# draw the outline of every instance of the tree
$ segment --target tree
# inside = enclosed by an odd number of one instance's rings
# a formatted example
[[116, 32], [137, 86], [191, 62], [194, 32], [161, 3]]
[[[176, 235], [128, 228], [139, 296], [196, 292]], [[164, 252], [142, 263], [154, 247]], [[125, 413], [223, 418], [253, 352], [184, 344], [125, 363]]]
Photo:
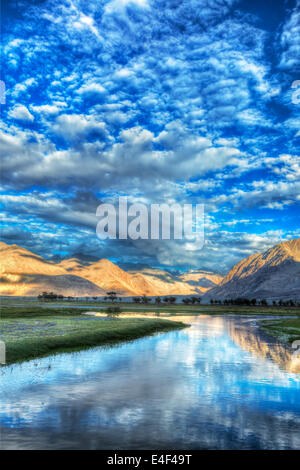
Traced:
[[121, 310], [119, 306], [116, 306], [112, 307], [108, 307], [106, 311], [106, 312], [109, 317], [113, 317], [118, 316], [121, 312]]
[[108, 299], [112, 301], [110, 302], [114, 302], [117, 299], [116, 294], [116, 292], [112, 291], [108, 292], [107, 293]]
[[148, 297], [146, 297], [145, 294], [142, 298], [142, 303], [146, 304], [150, 302], [151, 302], [152, 299]]
[[176, 297], [172, 296], [170, 297], [169, 298], [169, 302], [170, 304], [174, 304], [176, 301]]
[[59, 295], [52, 292], [49, 293], [45, 291], [41, 294], [40, 293], [38, 297], [40, 300], [47, 301], [53, 301], [58, 299], [59, 298], [63, 298], [63, 296], [59, 296]]
[[161, 303], [161, 299], [159, 296], [155, 298], [155, 302], [156, 304], [160, 304]]
[[201, 299], [202, 301], [201, 297], [192, 296], [191, 299], [191, 303], [194, 304], [197, 302], [197, 303], [201, 303]]
[[139, 297], [134, 297], [132, 298], [134, 303], [140, 303], [141, 302], [141, 298]]

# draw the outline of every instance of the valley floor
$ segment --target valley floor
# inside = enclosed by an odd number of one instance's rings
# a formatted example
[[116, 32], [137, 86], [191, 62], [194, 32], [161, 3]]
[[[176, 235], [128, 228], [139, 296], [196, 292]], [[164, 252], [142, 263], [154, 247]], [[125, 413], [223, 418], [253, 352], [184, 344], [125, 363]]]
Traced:
[[[122, 302], [113, 304], [120, 307], [122, 311], [122, 318], [108, 318], [104, 312], [111, 304], [98, 302], [39, 302], [32, 300], [11, 298], [1, 300], [1, 315], [0, 323], [1, 329], [0, 340], [4, 341], [6, 346], [6, 362], [11, 363], [66, 351], [72, 351], [99, 345], [112, 344], [116, 342], [131, 340], [160, 331], [165, 331], [186, 326], [183, 322], [175, 321], [177, 317], [199, 315], [262, 315], [261, 327], [270, 335], [282, 341], [289, 343], [300, 338], [300, 309], [295, 307], [267, 307], [257, 306], [253, 307], [213, 305], [142, 305]], [[89, 317], [81, 314], [88, 311], [98, 312], [98, 317]], [[263, 319], [265, 316], [274, 316], [274, 318]]]
[[180, 302], [169, 305], [165, 303], [157, 304], [152, 303], [146, 304], [121, 301], [123, 302], [108, 302], [78, 300], [68, 301], [51, 301], [43, 302], [24, 297], [0, 298], [0, 303], [2, 312], [12, 312], [14, 308], [37, 309], [59, 309], [62, 311], [65, 309], [81, 309], [82, 311], [93, 310], [105, 310], [111, 305], [120, 307], [122, 311], [128, 313], [133, 312], [146, 313], [157, 312], [172, 315], [184, 315], [213, 314], [220, 315], [224, 314], [269, 315], [287, 315], [300, 316], [300, 307], [272, 306], [248, 306], [228, 305], [193, 304], [185, 305]]
[[6, 347], [6, 364], [27, 360], [57, 353], [73, 351], [100, 345], [108, 345], [131, 340], [158, 332], [167, 331], [188, 326], [181, 322], [152, 318], [113, 318], [105, 316], [101, 317], [89, 317], [81, 315], [81, 311], [77, 309], [48, 309], [22, 308], [2, 310], [0, 323], [1, 329], [0, 340], [4, 342]]
[[288, 343], [292, 343], [293, 341], [300, 340], [300, 316], [295, 318], [288, 318], [269, 320], [264, 320], [261, 322], [261, 326], [270, 336], [274, 337], [279, 340]]

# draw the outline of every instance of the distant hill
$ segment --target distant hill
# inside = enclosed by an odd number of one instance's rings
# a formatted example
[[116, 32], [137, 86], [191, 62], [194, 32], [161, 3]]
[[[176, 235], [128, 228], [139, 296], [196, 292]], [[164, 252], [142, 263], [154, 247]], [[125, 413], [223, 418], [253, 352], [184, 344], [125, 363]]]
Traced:
[[210, 271], [194, 270], [186, 273], [180, 276], [180, 279], [184, 282], [188, 283], [189, 285], [197, 287], [199, 291], [203, 293], [212, 288], [220, 284], [223, 279], [221, 275]]
[[244, 259], [234, 266], [218, 286], [209, 290], [205, 295], [203, 300], [216, 299], [225, 299], [241, 297], [274, 300], [300, 300], [300, 239], [294, 239], [276, 245], [262, 253], [254, 254]]
[[105, 291], [96, 285], [84, 278], [68, 273], [63, 266], [46, 261], [41, 257], [17, 245], [10, 245], [0, 242], [0, 295], [32, 296], [37, 295], [44, 291], [50, 291], [67, 296], [99, 296], [104, 295]]
[[114, 290], [121, 296], [156, 296], [175, 295], [179, 296], [192, 295], [202, 295], [204, 301], [242, 297], [272, 300], [300, 300], [300, 239], [294, 239], [277, 245], [262, 253], [254, 254], [236, 264], [224, 278], [219, 274], [205, 270], [195, 270], [180, 274], [174, 274], [162, 269], [143, 267], [126, 271], [105, 258], [95, 262], [73, 258], [63, 260], [59, 262], [47, 261], [41, 257], [17, 245], [9, 245], [0, 242], [0, 261], [1, 265], [0, 294], [29, 296], [36, 295], [44, 291], [52, 291], [58, 294], [82, 297], [87, 296], [104, 296], [107, 291]]
[[[112, 290], [121, 296], [201, 295], [211, 286], [222, 280], [222, 277], [213, 273], [203, 271], [187, 273], [183, 275], [176, 276], [165, 270], [148, 268], [126, 271], [107, 259], [91, 262], [76, 257], [63, 260], [57, 263], [44, 260], [42, 257], [16, 245], [8, 245], [1, 242], [0, 247], [1, 277], [0, 282], [0, 295], [16, 295], [29, 296], [36, 295], [44, 291], [52, 291], [59, 294], [83, 297], [84, 296], [102, 296]], [[209, 283], [204, 286], [204, 282]]]

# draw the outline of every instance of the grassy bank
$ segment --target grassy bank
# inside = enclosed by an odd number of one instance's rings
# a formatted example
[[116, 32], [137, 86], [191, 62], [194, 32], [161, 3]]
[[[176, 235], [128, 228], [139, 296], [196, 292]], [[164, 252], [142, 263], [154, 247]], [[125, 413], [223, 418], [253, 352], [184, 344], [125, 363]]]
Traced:
[[163, 319], [137, 318], [132, 319], [106, 318], [89, 317], [81, 315], [78, 310], [65, 312], [55, 311], [46, 312], [26, 311], [21, 310], [4, 314], [0, 320], [1, 330], [1, 339], [6, 345], [6, 363], [9, 364], [61, 352], [73, 351], [99, 345], [113, 344], [118, 342], [131, 340], [158, 332], [169, 331], [187, 326], [181, 322], [176, 322]]
[[277, 320], [262, 320], [261, 325], [262, 329], [266, 331], [269, 335], [274, 337], [279, 340], [287, 343], [291, 343], [296, 340], [300, 340], [300, 317], [295, 318], [288, 318]]
[[[116, 302], [112, 305], [119, 306], [124, 313], [139, 313], [144, 314], [155, 313], [171, 315], [207, 315], [239, 314], [254, 315], [291, 315], [295, 316], [300, 315], [300, 307], [259, 306], [246, 306], [204, 305], [184, 305], [180, 303], [172, 305], [167, 305], [163, 304], [159, 305], [152, 304], [146, 305], [137, 304], [126, 302]], [[2, 315], [13, 315], [22, 308], [24, 312], [28, 311], [39, 312], [50, 312], [54, 309], [64, 314], [65, 311], [74, 312], [81, 312], [89, 310], [102, 310], [107, 308], [112, 304], [110, 303], [88, 301], [84, 302], [70, 302], [66, 301], [62, 302], [43, 302], [45, 303], [23, 301], [22, 306], [13, 306], [16, 301], [4, 299], [6, 300], [1, 302]], [[21, 304], [21, 300], [17, 303]]]

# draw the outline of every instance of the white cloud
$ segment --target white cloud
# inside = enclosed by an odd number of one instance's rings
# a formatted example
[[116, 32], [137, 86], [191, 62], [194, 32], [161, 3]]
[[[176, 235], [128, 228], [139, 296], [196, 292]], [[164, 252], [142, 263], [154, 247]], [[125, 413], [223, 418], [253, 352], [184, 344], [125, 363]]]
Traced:
[[63, 115], [58, 116], [52, 130], [57, 134], [65, 138], [66, 140], [75, 141], [89, 135], [89, 136], [94, 135], [98, 137], [102, 138], [106, 136], [106, 127], [104, 122], [99, 122], [94, 116], [84, 115], [78, 115], [74, 114], [70, 115], [66, 114], [61, 114]]
[[60, 111], [60, 107], [59, 107], [55, 105], [50, 105], [46, 104], [48, 105], [32, 106], [31, 107], [32, 111], [38, 113], [49, 115], [51, 115], [58, 114]]
[[36, 80], [35, 79], [31, 77], [20, 83], [17, 83], [14, 87], [11, 92], [10, 92], [13, 97], [16, 98], [23, 93], [27, 91], [27, 89], [36, 84]]
[[14, 119], [26, 122], [30, 122], [34, 121], [34, 117], [24, 105], [17, 105], [9, 112], [9, 116]]
[[281, 46], [283, 50], [281, 57], [280, 66], [284, 69], [291, 69], [299, 65], [300, 61], [300, 2], [299, 0], [296, 2], [296, 6], [291, 15], [289, 19], [284, 25], [283, 30], [281, 36]]
[[100, 84], [98, 83], [85, 83], [87, 84], [83, 84], [77, 91], [76, 89], [76, 93], [80, 95], [97, 94], [102, 94], [106, 92], [105, 88]]

